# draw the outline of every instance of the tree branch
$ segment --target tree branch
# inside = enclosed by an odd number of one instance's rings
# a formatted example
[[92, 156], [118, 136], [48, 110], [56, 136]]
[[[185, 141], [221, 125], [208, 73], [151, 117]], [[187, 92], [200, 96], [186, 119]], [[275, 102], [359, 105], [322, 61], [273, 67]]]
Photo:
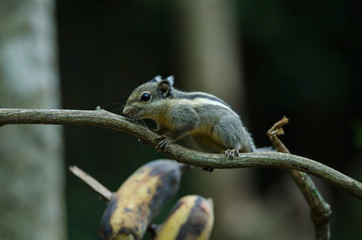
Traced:
[[[313, 160], [299, 156], [290, 154], [269, 152], [263, 153], [244, 153], [232, 160], [220, 154], [213, 154], [197, 152], [183, 147], [177, 144], [171, 144], [162, 152], [167, 156], [185, 164], [206, 168], [246, 168], [253, 167], [293, 169], [311, 174], [324, 180], [330, 184], [362, 200], [362, 184], [355, 180], [331, 168]], [[0, 125], [13, 124], [51, 124], [66, 125], [89, 126], [108, 128], [126, 133], [140, 139], [145, 143], [155, 147], [158, 143], [156, 138], [160, 136], [152, 131], [121, 116], [102, 110], [46, 110], [24, 109], [8, 109], [0, 109]]]
[[[323, 198], [319, 192], [312, 179], [306, 173], [290, 169], [288, 171], [294, 181], [302, 193], [308, 204], [310, 208], [310, 212], [312, 220], [314, 224], [316, 236], [316, 240], [326, 240], [330, 239], [330, 229], [329, 220], [332, 212], [330, 206]], [[284, 134], [282, 127], [288, 123], [288, 119], [284, 116], [283, 119], [274, 124], [268, 131], [267, 133], [273, 145], [278, 152], [289, 153], [290, 152], [277, 136]]]

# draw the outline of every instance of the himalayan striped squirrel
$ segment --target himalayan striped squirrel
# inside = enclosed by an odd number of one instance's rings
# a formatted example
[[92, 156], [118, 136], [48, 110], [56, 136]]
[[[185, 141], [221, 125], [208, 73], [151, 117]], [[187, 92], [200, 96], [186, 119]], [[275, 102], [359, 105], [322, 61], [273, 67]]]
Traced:
[[231, 159], [238, 156], [240, 152], [254, 152], [256, 149], [253, 140], [243, 124], [238, 114], [233, 111], [230, 106], [220, 99], [210, 94], [201, 92], [184, 92], [174, 88], [174, 79], [173, 75], [163, 80], [161, 76], [156, 76], [155, 78], [141, 85], [135, 89], [128, 99], [124, 109], [123, 114], [133, 119], [151, 119], [155, 121], [158, 127], [154, 130], [161, 135], [157, 148], [162, 149], [166, 147], [169, 143], [174, 142], [189, 134], [199, 149], [206, 152], [219, 153], [223, 153]]

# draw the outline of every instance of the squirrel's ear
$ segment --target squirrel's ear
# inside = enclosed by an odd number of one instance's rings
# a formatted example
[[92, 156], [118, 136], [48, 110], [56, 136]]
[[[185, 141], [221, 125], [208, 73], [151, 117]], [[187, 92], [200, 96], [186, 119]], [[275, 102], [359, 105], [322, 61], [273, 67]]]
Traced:
[[148, 82], [157, 82], [158, 83], [162, 81], [162, 76], [158, 75], [156, 76], [151, 80]]
[[170, 82], [166, 80], [162, 80], [162, 81], [158, 83], [158, 90], [159, 90], [161, 94], [164, 98], [169, 96], [170, 94], [170, 88], [172, 85], [170, 87]]
[[174, 76], [170, 76], [165, 79], [169, 82], [169, 84], [172, 88], [174, 84]]

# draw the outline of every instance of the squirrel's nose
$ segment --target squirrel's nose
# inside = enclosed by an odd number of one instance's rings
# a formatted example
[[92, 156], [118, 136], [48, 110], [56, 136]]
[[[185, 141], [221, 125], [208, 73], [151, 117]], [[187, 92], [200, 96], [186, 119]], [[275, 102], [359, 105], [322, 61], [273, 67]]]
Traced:
[[129, 107], [125, 107], [122, 113], [127, 116], [127, 114], [128, 116], [130, 112], [130, 108]]

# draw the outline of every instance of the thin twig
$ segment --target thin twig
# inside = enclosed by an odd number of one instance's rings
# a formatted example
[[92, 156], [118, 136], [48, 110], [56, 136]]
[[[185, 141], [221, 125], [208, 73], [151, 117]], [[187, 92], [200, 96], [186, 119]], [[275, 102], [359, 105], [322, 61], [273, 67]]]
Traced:
[[[219, 154], [213, 154], [197, 152], [183, 147], [177, 144], [168, 144], [170, 145], [162, 152], [169, 157], [185, 164], [206, 168], [246, 168], [250, 167], [279, 168], [293, 169], [311, 174], [324, 180], [330, 184], [362, 200], [362, 184], [355, 180], [331, 168], [313, 160], [299, 156], [291, 154], [269, 152], [263, 153], [245, 153], [230, 161], [226, 156]], [[46, 110], [24, 109], [0, 109], [0, 125], [13, 124], [54, 124], [67, 125], [90, 126], [107, 128], [127, 133], [154, 147], [157, 145], [159, 135], [150, 130], [123, 117], [103, 110]]]
[[[294, 170], [288, 170], [289, 173], [302, 193], [308, 204], [310, 208], [310, 212], [312, 220], [314, 224], [316, 236], [316, 240], [326, 240], [330, 239], [330, 227], [329, 220], [332, 213], [330, 206], [323, 198], [312, 180], [306, 173]], [[288, 118], [284, 117], [279, 121], [270, 128], [267, 133], [274, 147], [278, 152], [289, 153], [290, 152], [277, 136], [285, 133], [282, 128], [288, 122]]]
[[92, 190], [98, 194], [107, 202], [108, 202], [112, 199], [113, 193], [105, 187], [95, 179], [91, 176], [76, 166], [70, 166], [69, 169], [70, 171], [88, 185]]

